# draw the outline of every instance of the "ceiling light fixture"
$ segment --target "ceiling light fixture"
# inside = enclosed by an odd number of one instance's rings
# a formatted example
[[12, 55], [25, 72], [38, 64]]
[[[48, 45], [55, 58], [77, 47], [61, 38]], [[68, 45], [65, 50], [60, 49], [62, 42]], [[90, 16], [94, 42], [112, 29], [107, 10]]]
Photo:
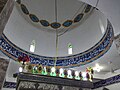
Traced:
[[96, 64], [94, 68], [93, 66], [93, 70], [97, 71], [98, 72], [102, 71], [100, 70], [104, 68], [98, 64]]
[[21, 67], [19, 67], [19, 72], [22, 72], [23, 70], [23, 68]]

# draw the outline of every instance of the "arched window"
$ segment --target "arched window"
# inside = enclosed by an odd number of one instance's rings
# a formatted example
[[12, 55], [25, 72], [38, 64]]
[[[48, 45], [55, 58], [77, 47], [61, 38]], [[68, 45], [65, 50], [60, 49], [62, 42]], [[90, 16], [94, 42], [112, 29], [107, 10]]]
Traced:
[[68, 45], [68, 54], [72, 54], [73, 53], [72, 48], [72, 46], [70, 42]]
[[34, 39], [31, 43], [30, 48], [30, 52], [34, 52], [35, 50], [35, 44], [36, 44]]

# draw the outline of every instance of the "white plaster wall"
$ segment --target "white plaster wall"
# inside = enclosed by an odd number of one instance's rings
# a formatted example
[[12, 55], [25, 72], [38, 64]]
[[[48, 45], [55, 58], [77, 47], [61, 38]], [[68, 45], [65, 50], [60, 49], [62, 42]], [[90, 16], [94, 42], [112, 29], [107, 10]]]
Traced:
[[[17, 80], [17, 78], [13, 78], [13, 74], [16, 73], [20, 72], [19, 71], [19, 67], [22, 66], [17, 62], [11, 59], [8, 60], [10, 60], [6, 73], [5, 80], [8, 82], [16, 82]], [[16, 89], [10, 88], [2, 88], [2, 90], [14, 90]]]
[[[47, 32], [45, 32], [36, 28], [37, 27], [34, 27], [25, 20], [21, 15], [16, 8], [15, 6], [13, 10], [13, 11], [9, 20], [5, 28], [4, 32], [6, 36], [7, 36], [9, 40], [13, 42], [14, 44], [27, 51], [29, 51], [29, 47], [33, 39], [34, 40], [36, 41], [36, 46], [35, 53], [38, 54], [42, 55], [46, 55], [46, 53], [49, 55], [47, 56], [51, 56], [55, 54], [54, 51], [55, 53], [55, 34]], [[50, 52], [47, 52], [48, 50]]]
[[20, 63], [15, 61], [11, 59], [10, 60], [9, 64], [6, 74], [6, 81], [15, 82], [16, 82], [17, 79], [15, 78], [13, 78], [13, 74], [16, 73], [20, 72], [19, 71], [19, 67], [22, 65]]
[[107, 18], [109, 19], [113, 26], [115, 31], [115, 35], [118, 35], [120, 32], [119, 28], [120, 30], [120, 0], [79, 0], [85, 2], [92, 5], [92, 6], [96, 6], [97, 1], [99, 1], [97, 7], [99, 10], [100, 8], [100, 11], [104, 13]]
[[61, 36], [60, 35], [59, 42], [62, 45], [59, 45], [59, 53], [62, 53], [62, 50], [66, 50], [65, 52], [67, 53], [67, 48], [66, 48], [68, 43], [71, 42], [69, 43], [73, 44], [73, 53], [76, 54], [77, 54], [86, 50], [87, 50], [93, 46], [101, 39], [103, 35], [101, 31], [101, 27], [105, 28], [103, 29], [105, 30], [107, 26], [107, 18], [100, 12], [96, 10], [85, 20], [85, 21], [81, 23], [79, 27], [72, 30], [68, 32]]

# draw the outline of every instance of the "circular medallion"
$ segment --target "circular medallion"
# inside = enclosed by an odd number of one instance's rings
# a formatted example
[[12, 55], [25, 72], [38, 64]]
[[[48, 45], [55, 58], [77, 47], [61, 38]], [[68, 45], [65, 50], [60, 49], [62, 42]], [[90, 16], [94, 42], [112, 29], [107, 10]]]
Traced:
[[85, 13], [88, 13], [90, 11], [92, 6], [91, 5], [87, 5], [87, 7], [85, 9]]
[[29, 16], [32, 21], [35, 22], [39, 22], [39, 19], [37, 18], [38, 17], [32, 14], [29, 15]]
[[79, 14], [75, 17], [74, 21], [75, 23], [78, 22], [83, 18], [84, 14], [82, 13], [80, 14]]
[[46, 27], [50, 25], [48, 21], [44, 20], [40, 20], [41, 25], [42, 25]]
[[73, 21], [72, 20], [68, 20], [64, 22], [63, 25], [65, 27], [70, 27], [68, 26], [72, 25]]
[[51, 27], [55, 29], [59, 28], [61, 25], [61, 24], [57, 22], [53, 22], [52, 24], [51, 22]]
[[21, 8], [24, 14], [28, 15], [29, 13], [29, 12], [25, 5], [23, 4], [21, 4]]

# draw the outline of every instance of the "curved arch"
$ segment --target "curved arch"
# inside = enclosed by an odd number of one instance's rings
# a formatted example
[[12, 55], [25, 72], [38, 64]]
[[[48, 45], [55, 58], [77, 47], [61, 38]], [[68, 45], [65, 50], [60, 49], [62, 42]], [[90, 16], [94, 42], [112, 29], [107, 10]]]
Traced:
[[10, 16], [13, 9], [14, 3], [14, 1], [12, 0], [1, 0], [0, 3], [0, 4], [2, 7], [0, 9], [0, 35], [1, 35], [8, 20]]
[[[57, 57], [56, 66], [59, 67], [67, 67], [74, 66], [83, 65], [91, 62], [99, 58], [107, 52], [110, 48], [112, 44], [114, 36], [113, 29], [113, 28], [110, 22], [108, 20], [106, 32], [105, 33], [101, 40], [95, 45], [91, 48], [81, 53], [74, 55], [63, 57]], [[29, 55], [31, 64], [42, 64], [44, 66], [54, 66], [54, 58], [56, 57], [50, 57], [42, 56], [30, 53], [26, 51], [21, 49], [13, 44], [12, 42], [8, 40], [6, 36], [5, 37], [4, 33], [0, 39], [0, 47], [1, 51], [7, 55], [8, 56], [15, 60], [17, 60], [17, 59], [20, 55], [24, 55], [25, 54]]]

